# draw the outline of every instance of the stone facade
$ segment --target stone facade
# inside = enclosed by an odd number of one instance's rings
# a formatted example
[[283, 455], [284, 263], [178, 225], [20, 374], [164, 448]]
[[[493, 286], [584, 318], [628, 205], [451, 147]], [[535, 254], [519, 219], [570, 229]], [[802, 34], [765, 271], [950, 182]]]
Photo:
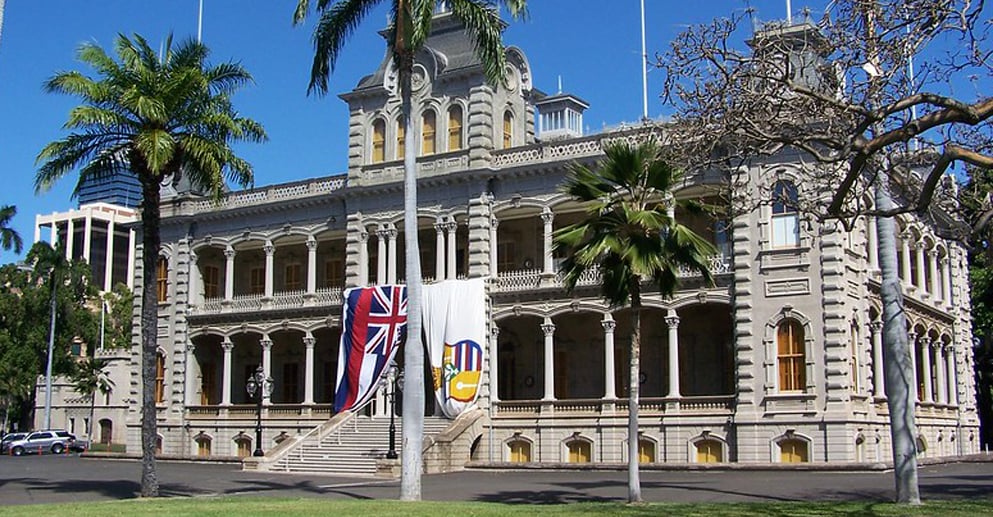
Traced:
[[[443, 13], [416, 64], [413, 109], [418, 142], [419, 239], [424, 280], [488, 277], [490, 340], [480, 404], [486, 416], [463, 429], [474, 436], [445, 436], [447, 447], [461, 447], [466, 457], [483, 462], [621, 462], [626, 454], [628, 312], [610, 309], [599, 296], [596, 276], [585, 277], [571, 296], [564, 291], [551, 245], [551, 233], [582, 218], [582, 209], [557, 191], [572, 163], [596, 161], [607, 141], [645, 139], [665, 131], [651, 126], [541, 141], [535, 131], [535, 105], [544, 95], [531, 85], [531, 69], [522, 51], [508, 48], [508, 86], [487, 86], [459, 27]], [[234, 456], [253, 449], [254, 408], [244, 390], [246, 376], [260, 365], [276, 386], [264, 407], [265, 446], [314, 429], [330, 418], [344, 287], [404, 281], [400, 115], [389, 61], [342, 97], [350, 106], [347, 173], [229, 194], [219, 202], [180, 192], [163, 200], [159, 335], [161, 361], [159, 421], [163, 454]], [[879, 304], [874, 225], [862, 218], [852, 232], [812, 221], [773, 202], [758, 203], [726, 223], [677, 210], [676, 217], [715, 244], [719, 252], [710, 262], [716, 283], [708, 287], [690, 271], [682, 273], [681, 289], [672, 300], [646, 294], [642, 345], [640, 454], [645, 462], [872, 462], [889, 460], [887, 407], [881, 384]], [[977, 451], [967, 270], [963, 245], [939, 238], [929, 223], [908, 217], [900, 219], [905, 300], [916, 348], [920, 397], [917, 412], [922, 456], [953, 456]], [[787, 159], [756, 164], [740, 172], [754, 189], [741, 195], [804, 195], [802, 171]], [[716, 203], [720, 176], [698, 171], [674, 195]], [[138, 449], [140, 424], [137, 403], [128, 415], [128, 448]], [[140, 398], [138, 359], [132, 356], [131, 399]], [[381, 398], [368, 411], [383, 414]]]

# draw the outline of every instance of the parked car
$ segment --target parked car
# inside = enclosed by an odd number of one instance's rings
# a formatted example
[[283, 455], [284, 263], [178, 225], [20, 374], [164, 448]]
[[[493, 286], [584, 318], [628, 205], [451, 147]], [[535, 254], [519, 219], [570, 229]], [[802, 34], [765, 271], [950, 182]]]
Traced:
[[24, 454], [29, 454], [50, 452], [54, 454], [60, 454], [68, 450], [74, 449], [76, 441], [76, 437], [67, 431], [58, 429], [59, 430], [44, 430], [31, 432], [27, 436], [20, 440], [12, 441], [9, 445], [10, 454], [14, 456], [20, 456]]
[[0, 440], [0, 454], [7, 455], [11, 443], [15, 441], [21, 440], [26, 437], [28, 433], [20, 432], [14, 432], [4, 435]]

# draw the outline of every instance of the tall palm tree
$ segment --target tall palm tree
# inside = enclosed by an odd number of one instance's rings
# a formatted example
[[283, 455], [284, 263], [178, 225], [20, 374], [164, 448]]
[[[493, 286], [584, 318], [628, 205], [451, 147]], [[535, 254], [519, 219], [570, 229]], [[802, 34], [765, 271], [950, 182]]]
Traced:
[[[308, 93], [327, 94], [328, 79], [348, 39], [373, 7], [387, 1], [391, 9], [390, 29], [387, 39], [390, 54], [398, 75], [398, 86], [406, 135], [414, 135], [411, 93], [411, 79], [415, 55], [425, 45], [439, 0], [340, 0], [316, 0], [316, 8], [320, 16], [314, 31], [315, 50]], [[422, 284], [417, 235], [416, 139], [407, 137], [404, 146], [404, 230], [406, 248], [405, 265], [408, 299], [407, 340], [404, 350], [404, 367], [411, 372], [423, 371], [424, 358], [421, 342], [421, 302]], [[454, 16], [464, 24], [488, 82], [492, 84], [504, 84], [505, 54], [501, 36], [503, 24], [496, 9], [500, 4], [506, 6], [515, 18], [526, 15], [526, 0], [446, 0], [446, 4]], [[402, 447], [401, 500], [417, 500], [421, 498], [421, 454], [423, 427], [424, 378], [413, 374], [405, 381], [403, 396], [404, 401]], [[299, 0], [293, 23], [302, 23], [310, 9], [311, 0]]]
[[18, 254], [22, 252], [23, 246], [22, 238], [14, 229], [10, 227], [12, 221], [17, 211], [15, 206], [11, 205], [0, 207], [0, 248], [8, 251], [12, 249]]
[[698, 271], [709, 285], [713, 278], [708, 268], [710, 256], [716, 253], [714, 246], [685, 226], [678, 224], [668, 208], [675, 202], [671, 190], [682, 181], [682, 174], [661, 158], [659, 147], [653, 142], [648, 141], [639, 144], [617, 143], [605, 147], [605, 157], [593, 168], [580, 164], [575, 164], [561, 190], [586, 205], [586, 217], [578, 223], [561, 228], [553, 236], [554, 249], [566, 253], [561, 268], [566, 289], [571, 293], [586, 270], [598, 270], [601, 281], [601, 294], [612, 307], [628, 306], [631, 311], [631, 335], [629, 371], [629, 401], [628, 438], [629, 502], [641, 502], [638, 448], [639, 374], [642, 298], [643, 283], [650, 281], [657, 286], [663, 298], [670, 298], [679, 286], [679, 269], [686, 268]]
[[70, 376], [77, 392], [85, 397], [90, 398], [89, 417], [87, 422], [86, 433], [89, 446], [93, 446], [93, 427], [95, 407], [95, 398], [97, 393], [105, 395], [111, 392], [115, 384], [105, 369], [109, 364], [108, 360], [91, 357], [76, 364], [74, 372]]
[[36, 159], [41, 165], [35, 179], [36, 191], [46, 191], [59, 179], [79, 167], [79, 183], [126, 171], [136, 175], [142, 187], [141, 219], [142, 239], [141, 343], [142, 457], [141, 495], [147, 497], [158, 496], [158, 482], [155, 470], [156, 415], [155, 396], [157, 315], [156, 268], [160, 246], [160, 183], [185, 173], [191, 185], [221, 197], [227, 179], [245, 187], [253, 182], [252, 165], [235, 155], [230, 144], [240, 141], [263, 142], [267, 136], [259, 123], [239, 115], [232, 106], [230, 95], [253, 79], [238, 63], [208, 64], [208, 47], [190, 39], [174, 47], [169, 35], [161, 52], [154, 49], [137, 33], [131, 38], [119, 34], [115, 42], [116, 60], [94, 43], [85, 43], [78, 49], [78, 59], [96, 71], [96, 79], [75, 71], [59, 73], [45, 83], [46, 91], [77, 96], [83, 102], [71, 110], [65, 126], [71, 134], [46, 146]]

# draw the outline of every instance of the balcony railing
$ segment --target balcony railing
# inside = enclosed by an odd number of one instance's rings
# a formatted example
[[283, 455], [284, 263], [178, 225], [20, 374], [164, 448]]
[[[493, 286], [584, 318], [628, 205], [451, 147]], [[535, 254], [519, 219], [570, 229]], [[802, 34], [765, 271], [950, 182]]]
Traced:
[[[532, 418], [543, 413], [553, 413], [558, 416], [571, 415], [594, 415], [617, 416], [626, 415], [628, 407], [628, 399], [609, 400], [605, 399], [565, 399], [552, 401], [542, 400], [501, 401], [495, 403], [497, 417], [511, 418], [528, 416]], [[718, 396], [695, 396], [672, 398], [642, 398], [639, 402], [640, 411], [647, 415], [666, 413], [671, 414], [683, 414], [707, 416], [712, 415], [727, 415], [733, 410], [734, 395], [720, 395]]]
[[315, 306], [324, 307], [330, 307], [341, 306], [343, 299], [343, 287], [331, 287], [318, 289], [312, 294], [300, 290], [277, 292], [270, 299], [261, 294], [251, 294], [235, 296], [230, 301], [222, 298], [208, 298], [201, 304], [191, 306], [191, 315], [212, 315], [226, 313], [236, 313], [255, 312], [265, 310], [284, 310]]
[[[196, 405], [186, 406], [187, 418], [196, 419], [215, 419], [219, 418], [236, 419], [255, 419], [257, 408], [255, 404], [233, 404], [228, 406], [218, 405]], [[332, 414], [332, 404], [315, 404], [311, 405], [297, 404], [287, 404], [281, 403], [263, 406], [263, 417], [271, 419], [302, 418], [313, 418], [326, 419]]]

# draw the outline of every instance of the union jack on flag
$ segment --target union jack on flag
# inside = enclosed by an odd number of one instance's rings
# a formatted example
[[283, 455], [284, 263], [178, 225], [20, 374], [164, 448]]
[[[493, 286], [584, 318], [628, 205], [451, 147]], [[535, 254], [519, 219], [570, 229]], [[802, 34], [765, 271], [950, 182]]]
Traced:
[[406, 287], [395, 285], [382, 285], [365, 288], [354, 288], [346, 290], [343, 311], [343, 330], [340, 343], [335, 402], [335, 412], [360, 408], [372, 397], [386, 368], [392, 361], [399, 346], [406, 340], [407, 298]]

